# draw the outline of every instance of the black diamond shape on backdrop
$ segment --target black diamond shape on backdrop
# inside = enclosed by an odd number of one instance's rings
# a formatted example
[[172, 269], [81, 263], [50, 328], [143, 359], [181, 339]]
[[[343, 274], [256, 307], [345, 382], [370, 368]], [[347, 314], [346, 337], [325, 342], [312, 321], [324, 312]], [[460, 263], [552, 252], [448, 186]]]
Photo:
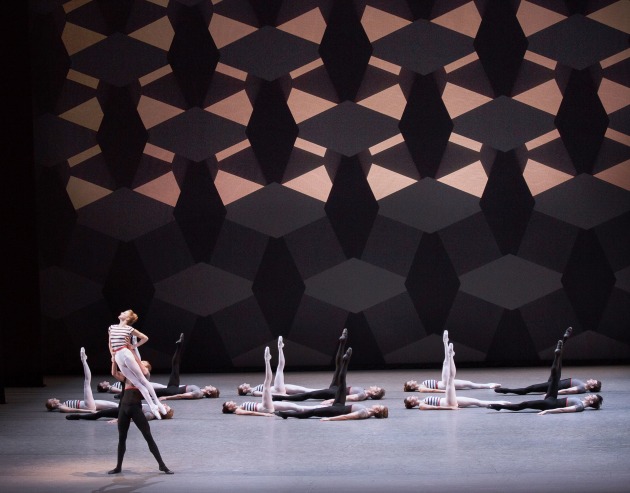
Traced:
[[440, 334], [443, 329], [460, 284], [458, 277], [438, 234], [434, 233], [423, 235], [405, 283], [407, 289], [419, 316], [428, 333]]
[[251, 34], [239, 40], [224, 47], [220, 51], [220, 61], [225, 64], [231, 66], [268, 81], [272, 81], [290, 72], [319, 58], [318, 45], [269, 26], [264, 26]]
[[270, 238], [252, 286], [252, 290], [257, 300], [274, 337], [284, 334], [288, 334], [305, 289], [304, 283], [292, 257], [283, 239]]
[[545, 192], [536, 197], [535, 210], [587, 230], [625, 213], [630, 211], [630, 192], [627, 191], [586, 174], [582, 174]]
[[231, 121], [212, 114], [199, 108], [191, 108], [191, 109], [152, 128], [149, 132], [149, 142], [163, 148], [170, 150], [195, 162], [200, 162], [218, 152], [246, 139], [245, 127]]
[[172, 68], [176, 80], [189, 106], [202, 106], [212, 79], [213, 74], [219, 59], [219, 52], [211, 36], [201, 10], [198, 6], [190, 7], [181, 6], [177, 9], [172, 9], [170, 17], [175, 33], [167, 57], [168, 61]]
[[512, 253], [516, 254], [528, 224], [534, 205], [534, 200], [521, 172], [518, 160], [513, 152], [508, 153], [497, 153], [490, 175], [479, 204], [498, 244], [502, 254]]
[[130, 241], [164, 225], [174, 220], [173, 215], [173, 209], [169, 206], [124, 188], [112, 193], [100, 200], [81, 208], [78, 212], [78, 223], [84, 225], [109, 236], [116, 238], [122, 241]]
[[595, 64], [604, 59], [628, 48], [627, 34], [580, 15], [576, 14], [563, 21], [530, 36], [528, 49], [533, 52], [558, 61], [575, 69], [581, 70]]
[[252, 296], [252, 282], [217, 268], [204, 263], [199, 263], [191, 267], [155, 284], [155, 297], [169, 303], [201, 316], [207, 316], [248, 298]]
[[34, 121], [34, 134], [33, 138], [34, 148], [34, 158], [36, 163], [46, 166], [56, 165], [65, 160], [96, 145], [96, 135], [93, 131], [50, 114], [46, 114]]
[[399, 127], [415, 163], [421, 175], [435, 178], [438, 169], [446, 148], [453, 126], [452, 121], [442, 99], [436, 83], [432, 76], [425, 76], [417, 75], [407, 99], [407, 104], [400, 121]]
[[430, 178], [426, 178], [402, 190], [379, 201], [379, 214], [408, 225], [428, 233], [432, 233], [470, 216], [480, 211], [478, 199], [471, 195], [441, 183]]
[[249, 141], [267, 181], [281, 182], [299, 130], [288, 106], [280, 85], [275, 82], [263, 82], [254, 102], [252, 114], [246, 132]]
[[347, 156], [352, 156], [399, 133], [397, 120], [348, 101], [345, 101], [333, 108], [303, 122], [299, 125], [301, 138], [333, 150]]
[[490, 0], [485, 7], [481, 23], [474, 41], [474, 46], [479, 56], [480, 61], [496, 94], [509, 96], [516, 81], [527, 46], [527, 40], [517, 19], [511, 3], [500, 0]]
[[524, 363], [532, 365], [536, 364], [539, 360], [535, 345], [519, 310], [505, 311], [502, 316], [487, 354], [486, 362], [502, 362], [507, 361]]
[[107, 93], [103, 107], [104, 116], [97, 134], [97, 140], [99, 144], [108, 169], [116, 183], [117, 187], [131, 187], [142, 158], [147, 139], [147, 133], [128, 88], [122, 88], [110, 87]]
[[593, 231], [580, 231], [569, 260], [562, 276], [562, 283], [575, 312], [584, 328], [588, 330], [596, 330], [616, 281], [615, 276], [608, 262], [596, 235]]
[[360, 257], [364, 249], [379, 207], [365, 176], [357, 157], [343, 158], [337, 171], [330, 194], [324, 208], [346, 257]]
[[145, 313], [148, 309], [155, 290], [152, 282], [144, 267], [142, 260], [135, 246], [131, 243], [120, 243], [111, 265], [108, 275], [104, 283], [102, 292], [112, 314], [117, 314], [124, 310], [131, 309], [138, 313]]
[[73, 69], [113, 85], [122, 87], [128, 85], [139, 78], [158, 69], [167, 65], [166, 53], [162, 50], [119, 33], [114, 33], [102, 41], [71, 56]]
[[466, 56], [474, 52], [473, 42], [471, 38], [423, 19], [419, 19], [407, 26], [392, 33], [373, 43], [373, 55], [379, 58], [411, 70], [422, 75], [426, 75], [435, 71], [450, 63]]
[[555, 128], [553, 115], [536, 109], [528, 105], [519, 102], [505, 96], [500, 97], [458, 117], [454, 121], [454, 132], [490, 146], [498, 150], [506, 152], [550, 131]]
[[355, 99], [365, 73], [372, 51], [372, 47], [368, 38], [358, 17], [353, 2], [346, 0], [339, 0], [333, 3], [333, 7], [327, 19], [327, 26], [320, 44], [319, 53], [331, 80], [341, 101]]
[[275, 183], [271, 183], [265, 187], [227, 206], [227, 214], [226, 219], [273, 237], [278, 238], [325, 216], [324, 205], [319, 201]]
[[499, 259], [464, 275], [460, 276], [460, 290], [464, 292], [510, 310], [514, 310], [524, 305], [562, 288], [561, 279], [561, 274], [538, 265], [527, 261], [513, 255], [507, 255]]
[[562, 101], [555, 120], [556, 125], [566, 148], [578, 173], [591, 173], [603, 142], [608, 125], [608, 116], [598, 96], [596, 87], [588, 70], [578, 71], [573, 70], [565, 90]]
[[357, 313], [398, 295], [406, 291], [403, 277], [356, 259], [349, 260], [310, 278], [305, 281], [306, 289], [305, 294], [353, 313]]

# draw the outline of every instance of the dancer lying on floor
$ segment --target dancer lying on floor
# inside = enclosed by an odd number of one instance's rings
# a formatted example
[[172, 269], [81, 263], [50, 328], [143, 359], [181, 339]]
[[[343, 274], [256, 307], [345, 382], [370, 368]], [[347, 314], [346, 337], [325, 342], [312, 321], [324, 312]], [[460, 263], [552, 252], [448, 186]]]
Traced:
[[[109, 350], [120, 371], [133, 385], [142, 395], [150, 407], [156, 418], [161, 419], [161, 415], [166, 414], [166, 409], [156, 396], [154, 388], [150, 385], [146, 377], [147, 370], [139, 364], [139, 357], [137, 353], [133, 353], [132, 350], [142, 345], [148, 341], [148, 337], [131, 326], [139, 317], [131, 310], [127, 310], [120, 313], [119, 318], [119, 324], [110, 326], [108, 330], [109, 336]], [[137, 337], [138, 342], [131, 347], [130, 341], [133, 336]]]
[[[441, 380], [426, 380], [419, 384], [414, 380], [406, 381], [403, 387], [404, 391], [409, 392], [416, 391], [426, 393], [441, 393], [445, 391], [449, 364], [448, 361], [448, 331], [444, 331], [443, 335], [444, 357]], [[497, 383], [476, 383], [471, 381], [455, 379], [454, 384], [456, 390], [481, 389], [493, 389], [502, 386]]]
[[80, 357], [83, 365], [84, 375], [84, 393], [83, 400], [74, 399], [62, 402], [56, 398], [48, 399], [45, 404], [48, 411], [57, 411], [67, 413], [90, 413], [94, 411], [98, 411], [108, 409], [112, 409], [116, 410], [118, 407], [118, 403], [112, 401], [100, 400], [94, 400], [91, 388], [91, 372], [87, 360], [87, 356], [83, 347], [80, 350]]
[[[560, 379], [558, 387], [558, 395], [579, 394], [590, 392], [599, 392], [601, 389], [601, 381], [594, 379], [588, 379], [584, 381], [572, 378]], [[531, 393], [547, 393], [550, 385], [550, 381], [535, 384], [522, 388], [502, 388], [493, 389], [496, 393], [509, 394], [525, 395]], [[563, 345], [572, 333], [572, 327], [568, 327], [563, 337]]]
[[[119, 412], [118, 407], [93, 412], [68, 414], [64, 417], [68, 420], [88, 420], [95, 421], [103, 418], [108, 418], [110, 423], [117, 423], [118, 413]], [[142, 410], [147, 420], [150, 421], [156, 419], [155, 415], [151, 411], [148, 405], [143, 403], [142, 406]], [[174, 415], [174, 409], [165, 404], [166, 414], [162, 416], [162, 419], [172, 419]]]
[[[497, 402], [503, 404], [509, 404], [509, 401], [488, 401], [467, 397], [456, 396], [455, 384], [456, 368], [454, 360], [454, 354], [453, 343], [448, 343], [447, 350], [447, 358], [446, 373], [442, 376], [446, 378], [445, 397], [429, 396], [422, 400], [415, 396], [409, 396], [404, 399], [404, 403], [406, 408], [410, 409], [418, 406], [420, 410], [451, 410], [469, 407], [486, 407], [490, 404]], [[447, 334], [445, 330], [445, 338]]]
[[[223, 404], [222, 408], [222, 412], [226, 414], [231, 413], [239, 415], [260, 416], [274, 417], [274, 411], [283, 410], [293, 410], [295, 411], [312, 409], [308, 406], [302, 406], [292, 403], [280, 402], [274, 403], [272, 399], [272, 395], [271, 391], [272, 373], [270, 362], [271, 358], [269, 347], [266, 347], [264, 355], [265, 363], [265, 379], [263, 384], [262, 397], [261, 402], [246, 402], [239, 404], [233, 401], [228, 401]], [[312, 406], [316, 408], [321, 406]]]
[[544, 399], [526, 401], [515, 404], [491, 404], [487, 407], [498, 411], [504, 409], [515, 411], [527, 409], [534, 409], [539, 411], [539, 415], [558, 413], [579, 412], [584, 411], [588, 406], [598, 410], [603, 402], [603, 398], [598, 394], [588, 394], [584, 398], [570, 397], [558, 398], [558, 394], [562, 362], [563, 340], [559, 340], [555, 350], [553, 363], [551, 369], [549, 387]]
[[[337, 351], [335, 357], [335, 369], [332, 381], [329, 388], [317, 389], [313, 389], [301, 387], [302, 391], [284, 394], [279, 393], [272, 396], [274, 401], [291, 401], [298, 402], [313, 399], [328, 400], [333, 401], [337, 392], [337, 384], [339, 377], [343, 357], [348, 336], [348, 330], [344, 329], [339, 339]], [[362, 387], [352, 386], [346, 388], [346, 401], [355, 402], [370, 399], [376, 400], [382, 399], [385, 394], [385, 390], [380, 387], [372, 386], [366, 389]], [[281, 369], [280, 372], [282, 376], [282, 382], [284, 382]], [[278, 370], [275, 377], [278, 378]]]
[[118, 411], [118, 428], [119, 436], [116, 467], [108, 472], [108, 474], [116, 474], [121, 472], [122, 464], [126, 449], [126, 441], [130, 424], [132, 420], [142, 434], [148, 445], [149, 449], [158, 463], [159, 470], [167, 474], [174, 474], [165, 464], [150, 431], [150, 426], [142, 409], [142, 401], [143, 395], [125, 376], [117, 367], [116, 359], [112, 356], [112, 376], [118, 380], [124, 382], [124, 389]]
[[[155, 382], [150, 382], [151, 386], [155, 389], [156, 394], [161, 401], [173, 399], [188, 399], [215, 398], [220, 396], [220, 390], [210, 384], [202, 388], [196, 385], [180, 385], [180, 369], [182, 346], [184, 335], [182, 332], [178, 341], [176, 341], [176, 348], [172, 360], [171, 373], [167, 385]], [[118, 394], [122, 391], [122, 386], [120, 382], [116, 382], [111, 385], [109, 381], [102, 381], [97, 387], [98, 392], [108, 392]], [[146, 361], [141, 361], [142, 364], [150, 370], [150, 364]]]
[[337, 394], [332, 405], [328, 406], [315, 407], [309, 410], [291, 411], [276, 411], [275, 414], [285, 419], [291, 417], [302, 419], [317, 417], [327, 421], [367, 419], [371, 417], [380, 418], [388, 418], [388, 408], [383, 405], [374, 405], [368, 408], [361, 404], [356, 404], [346, 405], [346, 377], [348, 365], [352, 354], [352, 349], [349, 347], [342, 359], [341, 367], [338, 379], [336, 383]]

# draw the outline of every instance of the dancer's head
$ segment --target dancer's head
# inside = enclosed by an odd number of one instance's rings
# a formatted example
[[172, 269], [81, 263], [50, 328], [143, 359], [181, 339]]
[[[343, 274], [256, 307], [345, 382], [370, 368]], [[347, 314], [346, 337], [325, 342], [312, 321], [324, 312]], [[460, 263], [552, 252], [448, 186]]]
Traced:
[[374, 405], [373, 407], [372, 405], [373, 416], [376, 418], [380, 419], [387, 418], [388, 416], [388, 409], [386, 406], [382, 405]]
[[597, 394], [591, 394], [587, 396], [583, 400], [585, 407], [591, 407], [595, 409], [600, 409], [601, 406], [603, 402], [603, 398], [601, 395]]
[[204, 397], [211, 398], [218, 398], [220, 394], [220, 391], [216, 387], [209, 385], [202, 388], [201, 391], [202, 392]]
[[382, 388], [377, 386], [371, 386], [367, 389], [366, 390], [366, 394], [369, 399], [378, 400], [382, 399], [385, 394], [385, 389]]
[[55, 398], [51, 398], [46, 401], [45, 405], [48, 411], [51, 411], [56, 409], [59, 408], [60, 404], [61, 404], [59, 400]]
[[594, 392], [599, 392], [601, 389], [602, 384], [601, 381], [594, 379], [588, 379], [585, 384], [585, 387], [587, 391]]
[[409, 396], [404, 399], [404, 404], [407, 409], [411, 409], [417, 406], [418, 406], [420, 401], [418, 397], [414, 396]]
[[235, 401], [228, 401], [223, 403], [222, 410], [223, 413], [226, 414], [234, 413], [238, 406]]
[[244, 383], [240, 385], [237, 387], [238, 395], [244, 396], [249, 394], [252, 392], [252, 388], [248, 383]]
[[174, 409], [167, 405], [165, 403], [164, 406], [167, 412], [165, 412], [167, 413], [162, 415], [162, 419], [172, 419], [174, 415]]
[[142, 360], [141, 363], [149, 372], [152, 370], [152, 366], [149, 361], [145, 360]]
[[418, 381], [412, 380], [404, 383], [403, 390], [407, 392], [414, 391], [418, 390], [419, 386], [417, 382]]
[[98, 384], [97, 385], [97, 391], [102, 393], [103, 392], [108, 392], [111, 387], [110, 383], [107, 381], [103, 381]]
[[120, 322], [129, 325], [133, 325], [138, 319], [138, 315], [133, 312], [131, 309], [121, 312], [118, 318]]

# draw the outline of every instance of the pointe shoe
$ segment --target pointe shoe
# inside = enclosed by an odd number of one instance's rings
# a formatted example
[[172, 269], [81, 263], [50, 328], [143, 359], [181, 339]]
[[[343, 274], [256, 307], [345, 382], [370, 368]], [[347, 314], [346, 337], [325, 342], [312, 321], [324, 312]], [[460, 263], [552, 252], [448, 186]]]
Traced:
[[167, 411], [164, 405], [163, 405], [160, 400], [157, 405], [157, 408], [162, 415], [164, 415], [168, 412]]
[[171, 475], [175, 473], [169, 469], [166, 465], [164, 465], [159, 467], [159, 470], [165, 473], [166, 474]]
[[162, 419], [162, 415], [160, 413], [158, 406], [152, 405], [150, 405], [150, 409], [156, 418], [156, 419], [160, 420]]
[[279, 349], [284, 347], [283, 338], [284, 337], [280, 336], [278, 338], [278, 347]]
[[179, 338], [176, 342], [176, 344], [181, 344], [183, 342], [184, 338], [184, 333], [180, 333], [180, 337]]
[[265, 360], [271, 360], [271, 356], [270, 351], [268, 345], [265, 349], [265, 351], [264, 356]]
[[562, 350], [563, 345], [563, 341], [561, 340], [559, 340], [557, 344], [557, 346], [554, 352], [556, 353], [560, 353]]
[[86, 355], [84, 347], [81, 347], [80, 352], [80, 356], [82, 361], [86, 361], [87, 359], [87, 355]]
[[568, 327], [565, 332], [565, 333], [563, 337], [564, 340], [568, 339], [572, 334], [572, 330], [573, 331], [572, 327]]

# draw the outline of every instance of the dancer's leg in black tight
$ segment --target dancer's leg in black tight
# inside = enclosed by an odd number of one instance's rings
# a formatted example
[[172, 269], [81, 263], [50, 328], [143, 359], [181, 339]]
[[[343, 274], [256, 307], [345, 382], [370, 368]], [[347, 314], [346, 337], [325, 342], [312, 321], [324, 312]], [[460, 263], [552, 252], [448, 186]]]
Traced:
[[544, 383], [535, 384], [522, 388], [510, 388], [500, 387], [493, 390], [497, 393], [501, 393], [505, 394], [510, 393], [512, 394], [523, 395], [531, 393], [546, 393], [549, 388], [549, 381]]
[[518, 411], [526, 409], [533, 409], [541, 411], [560, 407], [564, 407], [565, 399], [558, 400], [553, 398], [543, 399], [527, 401], [515, 404], [491, 404], [487, 407], [497, 410], [506, 409], [504, 410]]
[[184, 334], [182, 333], [179, 339], [176, 343], [176, 349], [172, 359], [172, 365], [171, 372], [167, 386], [167, 387], [180, 386], [180, 370], [181, 356]]
[[131, 418], [125, 411], [122, 404], [120, 405], [118, 416], [118, 428], [119, 436], [117, 456], [117, 464], [115, 468], [107, 473], [111, 474], [120, 473], [124, 456], [126, 451], [126, 441], [131, 419]]
[[341, 370], [342, 359], [344, 355], [345, 351], [345, 346], [347, 342], [348, 334], [347, 328], [344, 328], [340, 337], [337, 350], [335, 357], [335, 369], [330, 387], [334, 387], [338, 385], [339, 374]]
[[311, 399], [317, 399], [321, 400], [334, 399], [336, 392], [336, 387], [330, 387], [332, 388], [323, 389], [307, 392], [285, 396], [279, 395], [273, 395], [272, 398], [275, 401], [295, 401], [293, 402], [303, 401]]
[[345, 406], [347, 392], [346, 379], [347, 371], [349, 363], [352, 353], [352, 348], [348, 348], [348, 349], [342, 359], [342, 362], [338, 380], [336, 393], [334, 401], [332, 406]]
[[114, 419], [118, 417], [119, 409], [117, 408], [112, 408], [90, 413], [80, 413], [70, 414], [66, 415], [66, 419], [71, 420], [97, 420], [101, 418], [107, 418]]
[[132, 405], [128, 411], [133, 421], [144, 437], [148, 445], [149, 449], [157, 461], [161, 471], [167, 471], [168, 469], [162, 459], [158, 448], [152, 436], [149, 423], [144, 414], [140, 405]]
[[557, 399], [561, 374], [562, 360], [563, 344], [563, 340], [558, 341], [556, 349], [554, 353], [554, 360], [552, 364], [550, 376], [549, 381], [549, 387], [545, 396], [545, 399]]

